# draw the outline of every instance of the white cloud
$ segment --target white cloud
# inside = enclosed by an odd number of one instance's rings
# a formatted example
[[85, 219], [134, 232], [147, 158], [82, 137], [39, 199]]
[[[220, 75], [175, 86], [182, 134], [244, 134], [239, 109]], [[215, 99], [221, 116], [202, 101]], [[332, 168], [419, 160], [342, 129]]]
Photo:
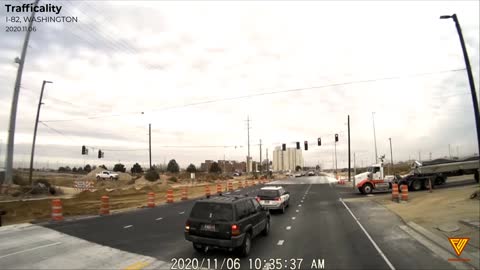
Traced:
[[[452, 20], [438, 20], [439, 15], [457, 13], [463, 28], [477, 85], [479, 88], [479, 3], [474, 1], [404, 2], [319, 2], [147, 2], [89, 2], [64, 4], [65, 13], [78, 14], [81, 24], [45, 27], [33, 34], [23, 81], [19, 106], [16, 143], [30, 143], [39, 88], [43, 79], [55, 82], [47, 86], [41, 120], [51, 120], [134, 112], [118, 117], [69, 122], [50, 122], [52, 127], [75, 138], [74, 142], [42, 127], [38, 143], [59, 145], [50, 152], [69, 144], [78, 148], [80, 144], [130, 148], [145, 145], [148, 122], [152, 123], [154, 154], [157, 159], [176, 158], [182, 165], [207, 159], [223, 159], [223, 149], [190, 150], [155, 148], [155, 145], [246, 145], [246, 116], [252, 117], [251, 139], [256, 145], [260, 138], [271, 150], [278, 142], [314, 141], [321, 135], [326, 143], [333, 138], [331, 134], [342, 131], [339, 146], [339, 166], [345, 166], [346, 142], [346, 115], [351, 114], [352, 149], [364, 153], [365, 162], [370, 162], [373, 151], [371, 111], [376, 111], [377, 143], [380, 153], [388, 152], [388, 138], [393, 137], [396, 160], [406, 159], [420, 151], [439, 157], [448, 153], [445, 144], [460, 145], [466, 154], [473, 153], [477, 146], [468, 85], [465, 72], [442, 73], [412, 78], [406, 75], [462, 68], [464, 64], [456, 31]], [[16, 69], [11, 59], [19, 54], [23, 35], [15, 34], [0, 42], [0, 94], [2, 107], [9, 108]], [[387, 77], [397, 75], [405, 76], [400, 79], [325, 88], [165, 110], [163, 108], [215, 99], [253, 94], [264, 92]], [[332, 147], [324, 144], [321, 148], [313, 147], [304, 155], [308, 165], [320, 160], [326, 166], [331, 163]], [[0, 113], [0, 138], [6, 143], [9, 110]], [[145, 161], [147, 156], [115, 153], [111, 161], [141, 158]], [[226, 155], [236, 159], [245, 158], [246, 149], [226, 150]], [[81, 158], [77, 153], [57, 151], [69, 159]], [[252, 146], [253, 158], [258, 159], [258, 146]], [[51, 155], [46, 149], [42, 154]]]

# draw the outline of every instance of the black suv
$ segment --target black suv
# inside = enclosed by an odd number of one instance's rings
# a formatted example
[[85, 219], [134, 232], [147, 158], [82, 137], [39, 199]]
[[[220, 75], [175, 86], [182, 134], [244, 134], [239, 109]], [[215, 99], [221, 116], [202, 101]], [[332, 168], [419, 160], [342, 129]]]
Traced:
[[196, 201], [186, 222], [185, 229], [185, 239], [192, 242], [194, 249], [200, 252], [205, 252], [209, 247], [225, 248], [238, 251], [241, 256], [247, 256], [251, 248], [251, 240], [259, 234], [268, 235], [270, 228], [270, 213], [260, 205], [254, 197], [236, 196], [224, 196], [220, 195], [209, 197]]

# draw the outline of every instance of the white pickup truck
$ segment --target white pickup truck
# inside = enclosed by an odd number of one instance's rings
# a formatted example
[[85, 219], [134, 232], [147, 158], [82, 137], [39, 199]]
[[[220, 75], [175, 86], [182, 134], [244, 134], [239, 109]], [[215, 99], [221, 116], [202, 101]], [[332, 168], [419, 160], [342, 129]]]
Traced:
[[103, 171], [101, 172], [96, 174], [96, 179], [99, 180], [105, 180], [107, 179], [112, 180], [118, 180], [119, 176], [117, 173], [114, 173], [110, 171]]

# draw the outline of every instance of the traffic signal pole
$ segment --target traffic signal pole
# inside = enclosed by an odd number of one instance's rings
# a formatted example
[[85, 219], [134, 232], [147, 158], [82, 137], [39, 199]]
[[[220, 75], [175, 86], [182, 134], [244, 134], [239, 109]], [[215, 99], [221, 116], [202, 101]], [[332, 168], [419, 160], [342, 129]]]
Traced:
[[348, 180], [350, 183], [351, 179], [351, 157], [350, 140], [350, 119], [349, 114], [347, 118], [348, 132]]

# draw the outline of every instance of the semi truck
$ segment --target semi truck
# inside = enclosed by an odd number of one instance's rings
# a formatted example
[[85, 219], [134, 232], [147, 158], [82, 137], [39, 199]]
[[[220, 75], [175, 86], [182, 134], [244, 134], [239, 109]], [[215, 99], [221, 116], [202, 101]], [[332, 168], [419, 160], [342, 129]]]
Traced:
[[438, 159], [430, 161], [413, 161], [410, 173], [402, 177], [398, 175], [392, 176], [385, 176], [383, 162], [368, 167], [367, 172], [355, 176], [355, 185], [362, 194], [367, 194], [371, 193], [375, 190], [380, 191], [392, 190], [393, 183], [397, 183], [400, 190], [401, 185], [407, 185], [410, 190], [415, 191], [419, 190], [432, 188], [436, 185], [441, 185], [445, 183], [448, 177], [473, 174], [476, 182], [479, 183], [479, 174], [480, 162], [478, 156], [461, 159]]

